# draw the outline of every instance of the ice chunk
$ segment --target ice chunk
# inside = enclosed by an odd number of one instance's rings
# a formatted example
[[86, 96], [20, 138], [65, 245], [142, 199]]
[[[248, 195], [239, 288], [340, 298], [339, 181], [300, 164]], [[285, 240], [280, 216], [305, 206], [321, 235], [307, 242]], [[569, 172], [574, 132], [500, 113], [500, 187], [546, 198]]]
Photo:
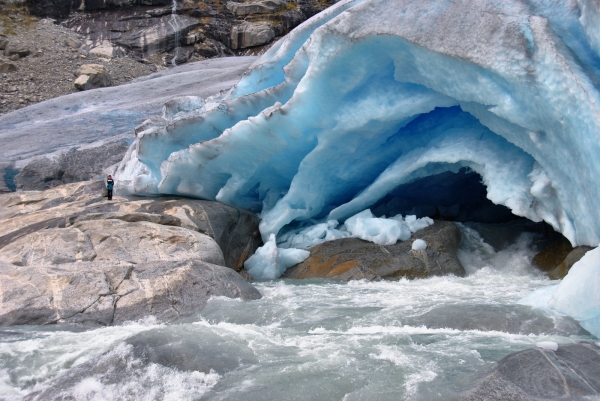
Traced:
[[600, 338], [600, 248], [595, 248], [584, 255], [578, 262], [573, 265], [568, 274], [557, 287], [552, 297], [548, 303], [549, 307], [559, 312], [569, 315], [578, 320], [583, 327], [596, 336]]
[[540, 348], [553, 351], [557, 351], [558, 349], [558, 344], [555, 342], [547, 341], [537, 342], [536, 345], [539, 349]]
[[256, 279], [274, 279], [279, 277], [284, 273], [286, 269], [303, 261], [309, 256], [311, 252], [299, 249], [281, 249], [277, 248], [275, 236], [273, 233], [268, 242], [261, 247], [248, 259], [244, 262], [244, 267], [250, 275]]
[[415, 239], [417, 240], [413, 241], [412, 248], [412, 250], [425, 250], [427, 249], [427, 245], [425, 241], [421, 239]]
[[345, 228], [355, 237], [381, 245], [390, 245], [394, 244], [399, 240], [403, 241], [410, 238], [411, 233], [407, 226], [402, 222], [393, 219], [377, 218], [372, 214], [371, 210], [367, 209], [351, 217], [345, 221]]

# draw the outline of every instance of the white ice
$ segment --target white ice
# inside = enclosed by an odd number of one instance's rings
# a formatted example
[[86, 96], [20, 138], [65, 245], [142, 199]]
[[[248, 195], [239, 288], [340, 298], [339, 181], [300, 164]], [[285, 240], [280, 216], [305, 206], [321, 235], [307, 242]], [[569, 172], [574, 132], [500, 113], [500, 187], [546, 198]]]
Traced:
[[426, 250], [427, 248], [427, 244], [424, 240], [420, 239], [416, 239], [413, 243], [411, 249], [414, 250]]
[[250, 258], [245, 261], [244, 266], [248, 273], [255, 279], [274, 279], [279, 277], [284, 273], [286, 269], [303, 261], [310, 255], [310, 252], [305, 250], [292, 248], [288, 249], [278, 248], [276, 242], [275, 235], [271, 234], [269, 240], [253, 254]]

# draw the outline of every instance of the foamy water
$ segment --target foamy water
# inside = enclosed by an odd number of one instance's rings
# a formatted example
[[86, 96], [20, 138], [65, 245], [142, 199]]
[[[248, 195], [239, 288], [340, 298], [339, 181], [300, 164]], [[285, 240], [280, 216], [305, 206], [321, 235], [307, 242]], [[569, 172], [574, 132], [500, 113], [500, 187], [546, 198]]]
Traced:
[[530, 237], [523, 237], [505, 251], [496, 252], [473, 232], [463, 228], [463, 245], [459, 255], [469, 274], [466, 278], [440, 277], [410, 281], [386, 282], [274, 281], [254, 283], [264, 297], [252, 303], [216, 297], [196, 316], [181, 324], [161, 325], [149, 320], [122, 326], [93, 329], [54, 327], [14, 327], [0, 330], [0, 399], [18, 400], [34, 393], [33, 399], [115, 400], [367, 400], [456, 400], [500, 359], [511, 352], [533, 347], [540, 341], [573, 342], [592, 339], [570, 319], [519, 304], [519, 300], [533, 290], [553, 284], [528, 264], [533, 254]]

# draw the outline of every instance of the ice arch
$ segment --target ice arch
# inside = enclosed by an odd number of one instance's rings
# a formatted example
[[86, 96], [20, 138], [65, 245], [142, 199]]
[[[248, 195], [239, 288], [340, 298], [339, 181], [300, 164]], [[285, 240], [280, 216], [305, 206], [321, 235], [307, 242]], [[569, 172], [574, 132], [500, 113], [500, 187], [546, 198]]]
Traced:
[[400, 185], [425, 176], [467, 167], [481, 174], [492, 202], [507, 206], [517, 215], [536, 221], [545, 220], [575, 245], [600, 243], [599, 175], [600, 171], [600, 19], [597, 1], [515, 0], [346, 0], [305, 22], [258, 60], [232, 92], [209, 99], [182, 98], [165, 106], [164, 121], [146, 125], [118, 171], [121, 182], [130, 192], [180, 194], [218, 200], [262, 213], [261, 233], [265, 239], [293, 221], [334, 218], [342, 219], [373, 204]]

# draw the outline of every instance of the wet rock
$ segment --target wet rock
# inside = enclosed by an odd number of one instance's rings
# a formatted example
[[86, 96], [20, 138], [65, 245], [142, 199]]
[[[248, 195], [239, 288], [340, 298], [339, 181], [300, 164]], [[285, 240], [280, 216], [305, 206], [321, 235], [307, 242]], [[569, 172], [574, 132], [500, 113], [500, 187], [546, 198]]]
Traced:
[[561, 344], [556, 351], [538, 348], [530, 349], [511, 354], [502, 359], [492, 373], [488, 375], [474, 391], [463, 399], [463, 401], [474, 401], [517, 400], [522, 401], [565, 398], [569, 399], [585, 396], [596, 396], [600, 391], [600, 347], [590, 342], [581, 342], [577, 344]]
[[112, 81], [108, 72], [104, 66], [97, 64], [84, 64], [77, 70], [75, 75], [79, 77], [74, 82], [75, 87], [80, 90], [86, 90], [99, 87], [106, 87], [112, 85]]
[[[437, 221], [432, 225], [416, 232], [411, 239], [394, 245], [386, 246], [379, 245], [354, 238], [343, 239], [327, 242], [310, 249], [311, 255], [303, 262], [288, 269], [282, 277], [297, 279], [320, 278], [328, 278], [344, 280], [364, 279], [371, 280], [385, 279], [390, 280], [397, 280], [404, 277], [409, 278], [421, 278], [438, 275], [453, 274], [459, 276], [465, 276], [464, 269], [456, 255], [460, 242], [460, 233], [457, 227], [449, 222]], [[427, 244], [427, 249], [415, 251], [411, 250], [412, 242], [416, 239], [423, 239]]]
[[575, 320], [567, 316], [546, 316], [542, 310], [523, 305], [479, 305], [467, 304], [465, 305], [443, 305], [435, 308], [419, 316], [415, 316], [403, 319], [403, 323], [412, 326], [424, 326], [434, 329], [452, 329], [461, 330], [496, 331], [515, 334], [554, 335], [568, 336], [573, 335], [584, 335], [588, 333]]
[[191, 314], [202, 308], [211, 296], [223, 296], [253, 300], [261, 297], [259, 292], [231, 269], [197, 260], [180, 261], [158, 261], [138, 264], [91, 262], [68, 263], [52, 266], [31, 266], [21, 267], [2, 262], [0, 268], [0, 326], [30, 324], [73, 323], [107, 325], [137, 320], [152, 315], [162, 322], [169, 322]]
[[4, 55], [9, 57], [12, 56], [16, 55], [21, 58], [27, 56], [31, 53], [30, 52], [29, 48], [25, 45], [21, 43], [11, 41], [6, 45], [4, 51]]
[[267, 22], [243, 22], [242, 24], [234, 26], [231, 31], [231, 49], [242, 49], [265, 44], [269, 42], [275, 37], [275, 33], [271, 24]]
[[560, 264], [553, 269], [549, 271], [548, 276], [554, 280], [558, 280], [564, 278], [568, 273], [571, 267], [583, 257], [586, 253], [594, 248], [587, 246], [578, 246], [572, 250]]
[[567, 239], [562, 236], [554, 240], [541, 251], [533, 257], [532, 263], [538, 268], [543, 271], [548, 272], [552, 270], [562, 262], [573, 249], [572, 245]]
[[6, 73], [13, 72], [17, 71], [17, 67], [14, 63], [6, 62], [0, 60], [0, 73]]

